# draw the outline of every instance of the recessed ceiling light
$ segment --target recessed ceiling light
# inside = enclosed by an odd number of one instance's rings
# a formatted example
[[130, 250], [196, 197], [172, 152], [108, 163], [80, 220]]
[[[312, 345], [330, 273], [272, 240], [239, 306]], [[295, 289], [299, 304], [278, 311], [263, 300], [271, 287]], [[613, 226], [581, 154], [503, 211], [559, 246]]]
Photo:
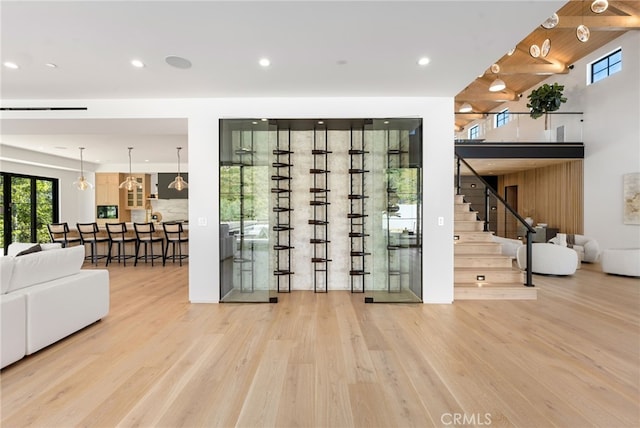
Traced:
[[137, 68], [144, 68], [145, 66], [145, 64], [141, 61], [137, 59], [133, 59], [135, 60], [131, 60], [131, 65]]
[[325, 123], [321, 120], [320, 119], [317, 123], [320, 125], [324, 124]]
[[252, 121], [253, 126], [254, 125], [257, 125], [259, 123], [256, 121]]
[[266, 118], [262, 118], [261, 121], [265, 122], [269, 119]]
[[53, 63], [46, 63], [45, 66], [49, 68], [57, 68], [57, 65]]
[[8, 61], [3, 63], [3, 65], [7, 68], [13, 69], [17, 69], [20, 67], [15, 63], [11, 62]]
[[167, 64], [176, 68], [184, 69], [188, 69], [191, 68], [192, 64], [188, 59], [181, 57], [173, 55], [172, 55], [165, 57], [165, 61]]
[[270, 65], [270, 60], [267, 58], [261, 58], [259, 61], [259, 65], [263, 67], [269, 67]]
[[430, 63], [430, 59], [427, 57], [423, 57], [418, 60], [418, 65], [423, 66], [425, 66], [429, 64]]

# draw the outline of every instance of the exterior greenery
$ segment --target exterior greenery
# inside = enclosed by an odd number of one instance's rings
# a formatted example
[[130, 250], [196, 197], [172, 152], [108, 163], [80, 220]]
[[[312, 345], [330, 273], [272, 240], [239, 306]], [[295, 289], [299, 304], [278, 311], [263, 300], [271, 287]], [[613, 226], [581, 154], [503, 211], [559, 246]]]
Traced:
[[[53, 179], [44, 179], [28, 176], [6, 175], [2, 173], [0, 196], [3, 202], [3, 208], [0, 214], [0, 226], [3, 232], [0, 236], [0, 244], [3, 248], [11, 242], [35, 242], [44, 243], [50, 241], [47, 224], [52, 223], [54, 218], [53, 193]], [[10, 180], [9, 194], [5, 195], [5, 180]], [[5, 235], [6, 222], [10, 222], [10, 236]], [[35, 221], [35, 237], [32, 233], [32, 226]]]

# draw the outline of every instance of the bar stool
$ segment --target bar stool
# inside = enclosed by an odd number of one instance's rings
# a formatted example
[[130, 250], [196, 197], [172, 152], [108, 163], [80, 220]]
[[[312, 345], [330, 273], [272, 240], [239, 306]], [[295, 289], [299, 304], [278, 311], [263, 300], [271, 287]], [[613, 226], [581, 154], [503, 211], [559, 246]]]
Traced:
[[82, 244], [89, 244], [91, 252], [90, 256], [85, 256], [85, 260], [91, 260], [93, 264], [97, 265], [98, 259], [107, 258], [107, 254], [98, 254], [98, 244], [103, 243], [107, 244], [110, 238], [106, 237], [99, 237], [98, 234], [99, 230], [96, 222], [90, 223], [76, 223], [76, 226], [79, 233]]
[[50, 237], [52, 243], [60, 243], [63, 248], [69, 246], [73, 244], [81, 244], [81, 237], [70, 237], [69, 235], [70, 231], [67, 222], [63, 222], [61, 223], [55, 223], [47, 224], [48, 229]]
[[[155, 228], [153, 223], [134, 223], [134, 228], [136, 236], [136, 250], [134, 266], [137, 266], [138, 259], [144, 258], [146, 264], [149, 257], [151, 260], [152, 267], [154, 258], [163, 258], [162, 251], [160, 255], [154, 255], [153, 250], [153, 244], [158, 242], [161, 243], [161, 248], [164, 248], [164, 238], [155, 235]], [[139, 251], [142, 243], [144, 246], [144, 256], [139, 256]], [[148, 246], [149, 248], [150, 256], [148, 256]]]
[[[172, 244], [172, 260], [174, 264], [176, 257], [179, 259], [179, 265], [182, 266], [182, 260], [188, 257], [188, 254], [182, 254], [182, 243], [188, 243], [188, 236], [184, 235], [183, 226], [181, 222], [166, 222], [162, 225], [163, 227], [166, 243], [163, 260], [163, 266], [165, 265], [168, 255], [169, 245]], [[176, 244], [178, 248], [178, 257], [176, 254]]]
[[124, 222], [119, 223], [106, 223], [106, 227], [109, 239], [108, 257], [107, 258], [106, 266], [108, 266], [110, 262], [113, 258], [112, 253], [112, 248], [114, 244], [117, 246], [117, 258], [119, 264], [121, 260], [126, 267], [126, 259], [135, 257], [135, 255], [126, 255], [126, 243], [136, 243], [136, 237], [132, 236], [127, 236], [127, 228]]

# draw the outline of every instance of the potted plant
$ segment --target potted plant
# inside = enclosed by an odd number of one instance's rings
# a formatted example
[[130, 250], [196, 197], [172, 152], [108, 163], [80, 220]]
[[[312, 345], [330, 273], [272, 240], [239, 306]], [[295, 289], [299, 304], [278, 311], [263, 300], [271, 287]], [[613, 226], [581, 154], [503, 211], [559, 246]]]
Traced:
[[530, 115], [534, 120], [544, 115], [545, 117], [545, 130], [548, 129], [548, 112], [552, 112], [557, 110], [560, 108], [561, 104], [566, 102], [567, 98], [563, 97], [564, 85], [559, 85], [557, 82], [550, 85], [546, 83], [534, 90], [528, 95], [529, 102], [527, 106], [530, 110]]

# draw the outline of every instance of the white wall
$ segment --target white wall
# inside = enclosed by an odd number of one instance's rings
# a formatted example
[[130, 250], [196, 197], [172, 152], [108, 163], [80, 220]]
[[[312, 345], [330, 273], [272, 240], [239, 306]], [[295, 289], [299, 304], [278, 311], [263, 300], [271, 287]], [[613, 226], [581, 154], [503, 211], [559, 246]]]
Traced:
[[[577, 126], [566, 127], [572, 131], [566, 141], [583, 141], [585, 146], [584, 171], [584, 234], [596, 238], [602, 248], [640, 247], [640, 225], [623, 225], [623, 173], [640, 172], [640, 31], [630, 31], [575, 63], [569, 74], [553, 76], [540, 84], [557, 82], [565, 86], [564, 94], [569, 100], [561, 106], [560, 112], [583, 112], [582, 137]], [[588, 64], [620, 47], [623, 51], [623, 65], [621, 71], [592, 85], [586, 85]], [[529, 136], [543, 128], [543, 118], [526, 123], [525, 118], [521, 118], [518, 127], [523, 140], [533, 140]], [[484, 137], [491, 141], [513, 141], [515, 121], [506, 128], [490, 130]], [[529, 89], [518, 102], [506, 103], [495, 111], [508, 107], [512, 111], [525, 112]], [[457, 138], [465, 138], [468, 127], [462, 132], [457, 134]], [[567, 118], [556, 117], [552, 126]]]
[[[240, 98], [235, 99], [151, 100], [81, 100], [88, 108], [81, 117], [102, 118], [169, 118], [183, 117], [188, 119], [189, 210], [190, 233], [189, 298], [190, 302], [217, 302], [219, 298], [218, 196], [218, 121], [222, 118], [354, 118], [423, 117], [424, 159], [424, 225], [425, 247], [423, 251], [423, 300], [428, 303], [451, 303], [453, 299], [453, 143], [452, 139], [453, 119], [453, 98]], [[76, 105], [79, 100], [56, 100], [56, 106]], [[29, 101], [29, 105], [51, 105], [49, 100]], [[19, 112], [4, 112], [3, 117], [21, 117]], [[47, 118], [46, 113], [35, 113], [31, 118]], [[9, 100], [12, 105], [19, 106], [25, 101]], [[438, 226], [438, 217], [444, 217], [444, 226]], [[66, 112], [64, 118], [74, 118], [73, 112]], [[73, 181], [76, 177], [69, 177], [64, 179]]]
[[576, 64], [574, 71], [577, 82], [567, 81], [578, 86], [586, 81], [586, 64], [604, 55], [621, 46], [623, 50], [623, 65], [621, 71], [605, 79], [587, 87], [580, 94], [583, 101], [585, 121], [584, 132], [585, 137], [584, 192], [585, 203], [584, 208], [585, 234], [597, 238], [602, 248], [640, 247], [640, 225], [623, 225], [623, 173], [640, 172], [640, 31], [632, 31], [593, 53], [590, 57]]

